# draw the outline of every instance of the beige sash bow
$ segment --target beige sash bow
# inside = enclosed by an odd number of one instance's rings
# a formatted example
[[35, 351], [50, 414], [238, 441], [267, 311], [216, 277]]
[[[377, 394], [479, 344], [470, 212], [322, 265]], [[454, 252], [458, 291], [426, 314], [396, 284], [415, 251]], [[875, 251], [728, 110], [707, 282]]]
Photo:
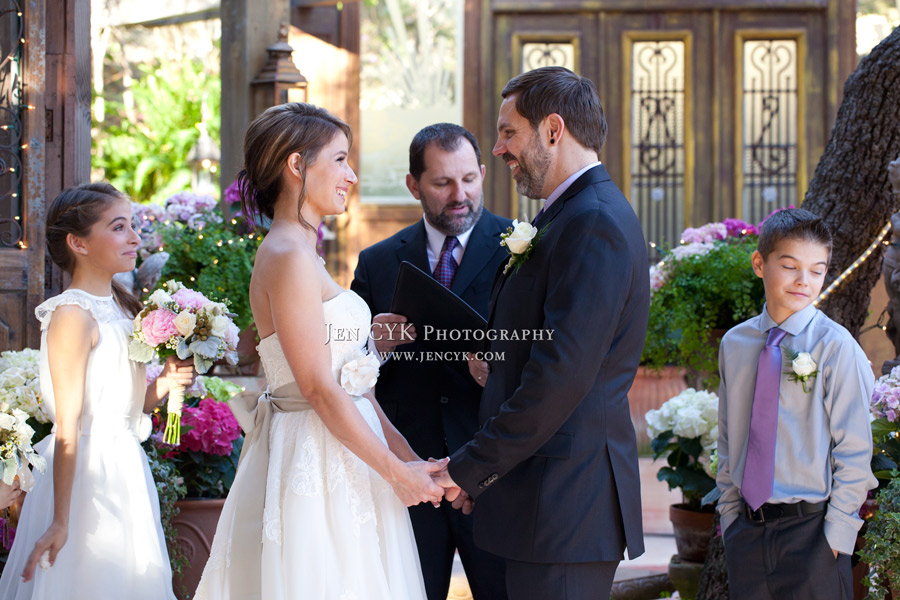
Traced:
[[[225, 572], [232, 598], [258, 598], [261, 592], [261, 564], [264, 508], [269, 452], [269, 435], [272, 416], [275, 412], [294, 412], [313, 408], [303, 397], [295, 381], [271, 391], [267, 391], [261, 395], [254, 392], [243, 392], [232, 397], [228, 402], [237, 420], [246, 434], [235, 479], [223, 509], [222, 520], [230, 519], [231, 534], [230, 539], [231, 566]], [[228, 524], [220, 521], [216, 535], [228, 528]]]

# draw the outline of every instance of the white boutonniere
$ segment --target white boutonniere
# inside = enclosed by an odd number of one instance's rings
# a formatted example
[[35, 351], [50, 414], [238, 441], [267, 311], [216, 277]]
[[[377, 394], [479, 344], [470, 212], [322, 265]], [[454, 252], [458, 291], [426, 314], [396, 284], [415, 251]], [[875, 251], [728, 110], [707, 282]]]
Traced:
[[799, 352], [792, 350], [787, 350], [787, 360], [789, 361], [791, 370], [784, 373], [789, 376], [788, 379], [795, 382], [800, 382], [806, 394], [810, 391], [806, 385], [807, 381], [815, 378], [818, 373], [816, 363], [808, 352]]
[[504, 275], [512, 268], [515, 273], [529, 257], [533, 249], [544, 233], [549, 225], [539, 230], [527, 221], [520, 222], [515, 219], [505, 233], [501, 234], [501, 240], [500, 245], [506, 247], [510, 255], [509, 259], [503, 271]]

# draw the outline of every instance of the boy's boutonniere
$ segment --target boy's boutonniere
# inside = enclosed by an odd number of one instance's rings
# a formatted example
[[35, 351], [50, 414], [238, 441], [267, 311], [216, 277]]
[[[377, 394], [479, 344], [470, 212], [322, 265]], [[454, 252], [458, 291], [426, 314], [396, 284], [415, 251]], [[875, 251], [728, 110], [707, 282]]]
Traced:
[[787, 358], [790, 363], [791, 370], [784, 373], [788, 375], [789, 380], [796, 382], [800, 382], [805, 393], [809, 393], [806, 384], [808, 380], [815, 378], [818, 373], [816, 363], [808, 352], [798, 352], [791, 350], [787, 350]]
[[506, 247], [511, 255], [503, 271], [504, 276], [512, 268], [513, 272], [517, 271], [530, 255], [533, 249], [544, 233], [549, 225], [539, 230], [527, 221], [520, 222], [515, 219], [506, 233], [502, 233], [500, 245]]

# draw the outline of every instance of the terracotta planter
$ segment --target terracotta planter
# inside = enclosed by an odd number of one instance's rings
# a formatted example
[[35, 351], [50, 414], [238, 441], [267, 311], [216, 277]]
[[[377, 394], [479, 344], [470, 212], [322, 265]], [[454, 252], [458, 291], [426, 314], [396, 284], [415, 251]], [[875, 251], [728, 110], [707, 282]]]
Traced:
[[677, 395], [687, 388], [684, 369], [680, 367], [665, 367], [659, 372], [642, 366], [638, 370], [632, 386], [628, 394], [630, 414], [637, 438], [638, 451], [644, 453], [649, 452], [650, 445], [645, 418], [646, 412], [653, 409], [658, 409], [664, 402]]
[[703, 563], [705, 561], [715, 516], [713, 511], [703, 512], [687, 509], [685, 504], [676, 504], [670, 506], [669, 514], [673, 527], [678, 556], [684, 561]]
[[180, 600], [192, 597], [198, 585], [210, 553], [211, 544], [225, 499], [194, 499], [177, 501], [176, 505], [181, 512], [172, 521], [178, 533], [178, 540], [184, 549], [188, 564], [184, 569], [181, 577], [176, 577], [173, 581], [175, 592]]

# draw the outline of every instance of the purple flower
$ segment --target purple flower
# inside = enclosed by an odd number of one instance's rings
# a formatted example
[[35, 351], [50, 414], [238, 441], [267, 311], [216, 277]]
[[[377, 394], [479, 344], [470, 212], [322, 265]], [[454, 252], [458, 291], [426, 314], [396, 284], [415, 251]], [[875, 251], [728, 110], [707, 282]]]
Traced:
[[723, 220], [729, 237], [741, 237], [745, 235], [758, 235], [759, 231], [756, 226], [748, 223], [741, 219], [731, 218]]
[[216, 210], [217, 203], [214, 197], [202, 195], [198, 195], [191, 192], [181, 192], [172, 196], [166, 200], [166, 213], [169, 218], [180, 222], [187, 223], [191, 218], [199, 213], [209, 213]]

